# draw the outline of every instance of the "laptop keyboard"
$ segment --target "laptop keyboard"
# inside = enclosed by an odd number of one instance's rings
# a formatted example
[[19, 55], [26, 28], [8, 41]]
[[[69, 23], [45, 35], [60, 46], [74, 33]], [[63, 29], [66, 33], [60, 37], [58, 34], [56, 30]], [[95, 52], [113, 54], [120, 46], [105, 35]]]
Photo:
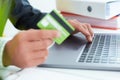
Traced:
[[84, 50], [83, 51], [83, 52], [80, 57], [78, 62], [85, 63], [103, 63], [116, 64], [120, 64], [120, 35], [116, 35], [112, 34], [112, 35], [96, 34], [94, 38], [92, 43], [87, 43], [87, 45], [86, 45]]

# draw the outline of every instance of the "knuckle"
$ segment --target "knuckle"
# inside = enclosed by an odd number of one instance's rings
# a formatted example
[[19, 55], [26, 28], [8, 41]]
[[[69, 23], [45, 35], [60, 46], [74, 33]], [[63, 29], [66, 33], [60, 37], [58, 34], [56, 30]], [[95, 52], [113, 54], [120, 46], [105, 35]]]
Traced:
[[69, 22], [74, 21], [71, 19], [66, 20]]
[[86, 26], [90, 28], [91, 28], [91, 25], [89, 23], [85, 23]]
[[44, 50], [42, 54], [41, 52], [42, 57], [44, 57], [48, 56], [48, 50]]
[[88, 32], [86, 32], [86, 36], [90, 36], [92, 35]]
[[48, 55], [48, 50], [45, 50], [45, 53], [47, 57]]
[[26, 37], [26, 35], [22, 32], [20, 32], [20, 33], [16, 35], [17, 41], [22, 42]]
[[43, 51], [41, 51], [45, 54], [48, 54], [48, 50], [46, 49]]
[[47, 45], [48, 47], [47, 43], [44, 43], [43, 41], [42, 46], [43, 44], [43, 49], [47, 49]]

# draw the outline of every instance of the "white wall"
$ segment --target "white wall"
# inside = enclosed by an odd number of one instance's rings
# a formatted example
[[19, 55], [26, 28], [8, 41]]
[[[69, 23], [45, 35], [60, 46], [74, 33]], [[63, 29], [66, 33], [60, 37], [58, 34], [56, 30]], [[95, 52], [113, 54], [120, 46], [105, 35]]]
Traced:
[[41, 10], [43, 12], [49, 12], [54, 9], [56, 9], [56, 0], [29, 0], [29, 1], [33, 7], [34, 7]]

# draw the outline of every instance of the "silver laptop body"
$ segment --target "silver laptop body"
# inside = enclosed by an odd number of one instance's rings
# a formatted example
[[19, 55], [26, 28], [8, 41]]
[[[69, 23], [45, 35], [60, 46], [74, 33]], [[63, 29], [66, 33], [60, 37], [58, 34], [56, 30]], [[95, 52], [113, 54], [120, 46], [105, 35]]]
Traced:
[[56, 68], [79, 69], [84, 69], [101, 70], [115, 70], [119, 71], [120, 69], [120, 35], [118, 34], [111, 34], [95, 33], [95, 35], [92, 43], [88, 43], [85, 38], [81, 33], [78, 33], [78, 34], [71, 36], [65, 41], [60, 45], [55, 44], [50, 48], [48, 57], [45, 63], [39, 66], [46, 67]]

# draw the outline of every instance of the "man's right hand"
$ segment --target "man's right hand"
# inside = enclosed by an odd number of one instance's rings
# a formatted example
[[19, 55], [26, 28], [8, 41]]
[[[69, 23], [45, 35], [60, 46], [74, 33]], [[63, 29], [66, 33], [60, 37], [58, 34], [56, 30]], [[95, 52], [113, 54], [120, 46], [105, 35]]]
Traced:
[[[4, 63], [5, 65], [7, 64], [14, 65], [21, 68], [31, 67], [36, 66], [43, 63], [46, 59], [46, 58], [48, 55], [48, 49], [47, 49], [52, 43], [54, 38], [60, 37], [60, 33], [58, 31], [54, 30], [29, 30], [27, 31], [23, 31], [19, 33], [11, 40], [6, 44], [4, 52], [5, 52], [4, 57], [5, 55], [4, 59]], [[9, 62], [6, 60], [9, 59]]]

